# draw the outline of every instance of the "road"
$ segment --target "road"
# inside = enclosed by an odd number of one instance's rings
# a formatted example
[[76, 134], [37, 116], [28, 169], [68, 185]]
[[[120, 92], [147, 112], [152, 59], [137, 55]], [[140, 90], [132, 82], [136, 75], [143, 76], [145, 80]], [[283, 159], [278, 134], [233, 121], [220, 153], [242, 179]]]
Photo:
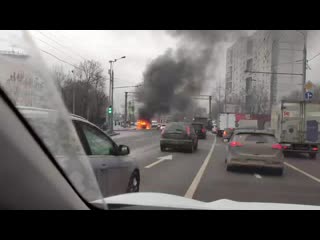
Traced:
[[207, 202], [223, 199], [228, 199], [237, 201], [254, 202], [269, 202], [320, 205], [320, 159], [318, 155], [316, 160], [311, 160], [303, 155], [295, 155], [285, 159], [285, 171], [283, 176], [277, 176], [269, 171], [256, 169], [252, 170], [241, 169], [235, 172], [227, 172], [225, 168], [225, 144], [222, 140], [209, 132], [206, 140], [199, 140], [198, 150], [194, 153], [173, 152], [161, 152], [159, 144], [160, 132], [155, 130], [147, 131], [131, 131], [123, 132], [112, 138], [119, 144], [124, 144], [129, 146], [131, 151], [130, 154], [137, 162], [140, 168], [141, 174], [141, 179], [140, 192], [159, 192], [183, 196]]

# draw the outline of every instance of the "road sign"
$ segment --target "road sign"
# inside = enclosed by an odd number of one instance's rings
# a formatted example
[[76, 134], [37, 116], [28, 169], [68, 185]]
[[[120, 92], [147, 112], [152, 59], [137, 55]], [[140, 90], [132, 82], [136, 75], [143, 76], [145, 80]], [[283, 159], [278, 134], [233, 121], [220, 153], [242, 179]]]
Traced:
[[310, 120], [308, 121], [307, 122], [307, 128], [306, 135], [307, 141], [315, 142], [318, 141], [318, 122], [315, 120]]
[[307, 100], [311, 100], [313, 96], [312, 92], [306, 92], [305, 95], [305, 99]]

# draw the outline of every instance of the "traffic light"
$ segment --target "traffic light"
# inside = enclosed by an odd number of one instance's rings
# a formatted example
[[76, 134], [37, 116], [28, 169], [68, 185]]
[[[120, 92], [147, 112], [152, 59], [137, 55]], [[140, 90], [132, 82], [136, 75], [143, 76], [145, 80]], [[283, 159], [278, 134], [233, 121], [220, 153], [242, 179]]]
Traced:
[[108, 113], [111, 114], [112, 112], [112, 106], [109, 106], [108, 109]]

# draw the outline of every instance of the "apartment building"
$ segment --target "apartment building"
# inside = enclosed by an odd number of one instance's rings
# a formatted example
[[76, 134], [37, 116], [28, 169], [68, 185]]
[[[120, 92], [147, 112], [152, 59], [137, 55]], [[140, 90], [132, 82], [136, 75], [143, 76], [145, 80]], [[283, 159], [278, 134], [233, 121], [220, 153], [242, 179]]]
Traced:
[[261, 30], [248, 37], [242, 37], [227, 50], [226, 72], [225, 85], [226, 102], [229, 106], [233, 106], [234, 112], [261, 113], [268, 113], [272, 105], [277, 103], [282, 99], [290, 94], [294, 91], [301, 90], [303, 80], [302, 75], [302, 65], [304, 37], [305, 33], [292, 30], [280, 31]]
[[26, 55], [26, 54], [14, 51], [0, 51], [0, 84], [6, 87], [5, 89], [14, 103], [14, 104], [22, 106], [31, 106], [44, 107], [44, 101], [43, 90], [44, 84], [43, 80], [39, 76], [41, 75], [36, 72], [36, 68], [32, 66], [33, 65], [27, 62], [30, 60], [30, 56]]

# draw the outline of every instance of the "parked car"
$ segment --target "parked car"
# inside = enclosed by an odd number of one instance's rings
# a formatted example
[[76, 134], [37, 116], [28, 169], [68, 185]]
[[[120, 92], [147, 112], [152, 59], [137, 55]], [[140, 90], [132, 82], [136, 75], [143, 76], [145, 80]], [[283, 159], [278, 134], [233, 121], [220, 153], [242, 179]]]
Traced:
[[[130, 152], [129, 147], [124, 145], [117, 145], [111, 138], [95, 125], [83, 118], [72, 114], [70, 117], [78, 135], [81, 143], [96, 175], [97, 181], [100, 186], [101, 192], [104, 197], [116, 195], [131, 192], [138, 192], [140, 183], [140, 173], [138, 165], [131, 159], [127, 156]], [[58, 128], [54, 120], [54, 111], [52, 110], [43, 109], [28, 107], [19, 107], [19, 109], [32, 124], [32, 126], [36, 126], [37, 130], [41, 136], [42, 139], [49, 139], [45, 142], [50, 142], [50, 136], [48, 133], [47, 128]], [[57, 156], [61, 154], [58, 147], [53, 154]], [[54, 146], [50, 146], [50, 149], [54, 149]]]
[[167, 124], [165, 128], [161, 133], [160, 146], [161, 151], [165, 151], [167, 148], [188, 150], [188, 152], [193, 153], [196, 149], [197, 151], [198, 143], [198, 139], [194, 129], [192, 125], [188, 123], [182, 122], [172, 122], [168, 124]]
[[206, 139], [206, 131], [205, 124], [198, 122], [193, 122], [192, 125], [198, 137], [198, 139]]
[[284, 165], [284, 158], [282, 150], [282, 145], [278, 143], [274, 135], [268, 131], [258, 130], [236, 130], [233, 135], [227, 147], [227, 153], [225, 162], [227, 171], [235, 170], [233, 169], [238, 166], [266, 168], [270, 168], [276, 171], [279, 175], [283, 175]]

